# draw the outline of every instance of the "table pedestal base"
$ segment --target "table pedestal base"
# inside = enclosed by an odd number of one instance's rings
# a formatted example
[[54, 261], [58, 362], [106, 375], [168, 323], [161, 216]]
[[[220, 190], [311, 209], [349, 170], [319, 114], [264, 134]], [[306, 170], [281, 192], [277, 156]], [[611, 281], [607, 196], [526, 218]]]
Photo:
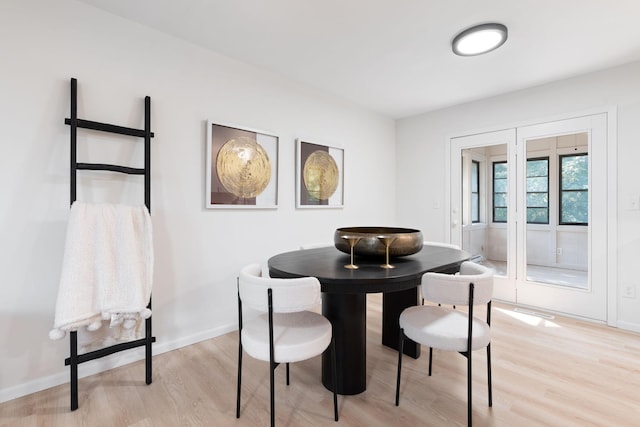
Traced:
[[[334, 294], [322, 293], [322, 314], [331, 321], [336, 348], [336, 364], [337, 386], [336, 392], [343, 395], [352, 395], [361, 393], [366, 390], [366, 294]], [[382, 345], [398, 350], [399, 334], [399, 315], [405, 308], [417, 305], [417, 287], [401, 291], [383, 293], [383, 308]], [[328, 389], [333, 391], [332, 374], [332, 361], [329, 352], [325, 352], [322, 357], [322, 383]], [[420, 346], [411, 340], [406, 340], [403, 353], [417, 359], [420, 355]]]
[[[334, 294], [322, 293], [322, 314], [331, 321], [336, 349], [336, 355], [337, 393], [344, 395], [352, 395], [361, 393], [366, 390], [366, 294]], [[325, 352], [322, 357], [322, 383], [328, 389], [333, 391], [332, 376], [332, 362], [330, 352]]]

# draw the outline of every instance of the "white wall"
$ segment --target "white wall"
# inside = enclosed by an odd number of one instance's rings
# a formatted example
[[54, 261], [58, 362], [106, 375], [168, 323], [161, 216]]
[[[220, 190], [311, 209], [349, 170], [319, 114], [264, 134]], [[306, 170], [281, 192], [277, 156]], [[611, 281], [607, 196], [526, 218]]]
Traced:
[[[618, 282], [617, 325], [640, 332], [640, 279], [634, 267], [640, 257], [640, 211], [628, 209], [630, 199], [640, 197], [640, 179], [638, 179], [637, 166], [640, 155], [640, 78], [640, 62], [512, 93], [400, 120], [396, 123], [396, 135], [398, 171], [397, 180], [397, 209], [399, 222], [421, 229], [427, 240], [447, 239], [445, 200], [445, 179], [449, 169], [444, 160], [449, 136], [464, 134], [468, 131], [499, 129], [537, 120], [543, 121], [551, 117], [617, 105], [617, 151], [618, 226], [617, 237], [618, 247], [609, 249], [617, 253], [618, 262], [617, 275]], [[623, 298], [621, 290], [630, 285], [636, 290], [636, 298]]]
[[[63, 361], [68, 355], [68, 339], [52, 342], [46, 335], [52, 326], [69, 206], [69, 128], [62, 123], [69, 114], [69, 77], [79, 78], [79, 117], [137, 128], [143, 127], [143, 97], [149, 94], [152, 102], [152, 208], [156, 263], [153, 297], [155, 354], [235, 329], [237, 320], [235, 276], [242, 265], [309, 243], [331, 241], [335, 227], [359, 225], [395, 225], [395, 122], [314, 91], [280, 77], [218, 55], [71, 0], [5, 0], [0, 3], [0, 51], [3, 57], [0, 84], [0, 181], [3, 195], [0, 199], [0, 267], [2, 282], [0, 293], [0, 402], [69, 380]], [[206, 119], [273, 132], [280, 136], [279, 205], [278, 210], [208, 210], [204, 208]], [[345, 148], [345, 209], [295, 210], [295, 138], [301, 136]], [[142, 203], [140, 181], [128, 185], [123, 177], [101, 176], [83, 180], [79, 200]], [[81, 376], [140, 357], [134, 350], [80, 366]], [[139, 166], [142, 149], [114, 142], [115, 158]], [[80, 148], [85, 160], [103, 161], [95, 153], [104, 154], [103, 149]], [[80, 140], [112, 145], [108, 137], [81, 133]]]

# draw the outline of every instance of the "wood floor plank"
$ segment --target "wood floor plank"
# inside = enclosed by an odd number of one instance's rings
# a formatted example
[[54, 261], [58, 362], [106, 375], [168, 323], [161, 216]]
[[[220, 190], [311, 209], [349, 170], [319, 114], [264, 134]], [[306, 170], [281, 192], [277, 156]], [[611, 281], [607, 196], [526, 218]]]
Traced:
[[[492, 322], [493, 408], [487, 407], [486, 351], [475, 351], [473, 357], [473, 416], [475, 426], [639, 426], [640, 420], [640, 335], [605, 326], [562, 317], [546, 319], [513, 311], [510, 305], [494, 303]], [[241, 419], [235, 419], [237, 356], [237, 331], [154, 357], [153, 384], [144, 384], [144, 362], [138, 362], [85, 378], [79, 381], [79, 410], [69, 412], [69, 385], [63, 385], [0, 404], [0, 426], [122, 426], [132, 427], [165, 426], [269, 426], [269, 385], [268, 364], [244, 356]], [[367, 391], [357, 396], [339, 396], [340, 422], [333, 422], [332, 394], [321, 385], [321, 360], [317, 358], [291, 365], [291, 386], [286, 387], [284, 366], [276, 369], [276, 421], [279, 426], [423, 426], [466, 426], [466, 360], [460, 355], [435, 351], [432, 377], [427, 376], [427, 351], [419, 360], [404, 357], [400, 406], [394, 406], [397, 353], [381, 345], [381, 297], [372, 294], [368, 298], [367, 339]]]

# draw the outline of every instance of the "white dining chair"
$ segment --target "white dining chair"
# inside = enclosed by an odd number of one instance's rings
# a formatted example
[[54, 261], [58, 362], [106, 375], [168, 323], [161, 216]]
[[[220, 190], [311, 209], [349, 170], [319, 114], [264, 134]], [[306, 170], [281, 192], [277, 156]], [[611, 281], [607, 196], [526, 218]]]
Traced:
[[[397, 378], [395, 404], [399, 405], [402, 357], [404, 342], [407, 337], [420, 344], [429, 346], [429, 360], [428, 375], [432, 374], [433, 349], [458, 352], [467, 358], [467, 410], [468, 426], [472, 426], [472, 352], [478, 349], [487, 348], [488, 396], [488, 405], [492, 405], [490, 334], [491, 304], [493, 289], [493, 271], [481, 265], [467, 261], [461, 264], [460, 273], [455, 275], [436, 273], [425, 273], [422, 278], [421, 289], [426, 300], [438, 304], [468, 306], [468, 313], [448, 307], [435, 305], [422, 305], [406, 308], [399, 317], [400, 331]], [[487, 304], [486, 320], [475, 317], [473, 307], [480, 304]]]
[[[309, 277], [285, 279], [262, 277], [260, 264], [250, 264], [241, 269], [238, 280], [239, 343], [238, 362], [237, 399], [236, 417], [240, 418], [242, 362], [243, 351], [255, 359], [270, 362], [270, 402], [271, 426], [275, 426], [274, 371], [280, 363], [286, 363], [286, 384], [289, 385], [289, 363], [306, 360], [320, 355], [325, 351], [331, 351], [332, 365], [332, 384], [336, 385], [335, 358], [335, 349], [331, 323], [323, 315], [308, 310], [318, 306], [321, 301], [320, 284], [317, 278]], [[248, 318], [243, 323], [243, 306], [262, 312], [257, 316]], [[337, 395], [334, 387], [333, 395], [334, 405], [334, 420], [338, 422]]]

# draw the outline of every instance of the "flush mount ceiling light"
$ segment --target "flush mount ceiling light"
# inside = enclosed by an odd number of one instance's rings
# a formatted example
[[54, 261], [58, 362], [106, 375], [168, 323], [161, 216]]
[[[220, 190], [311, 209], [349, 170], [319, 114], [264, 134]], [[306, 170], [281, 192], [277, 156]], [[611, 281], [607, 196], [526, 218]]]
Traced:
[[491, 51], [501, 46], [507, 39], [508, 30], [506, 26], [496, 23], [486, 23], [469, 28], [458, 34], [453, 40], [452, 45], [452, 49], [455, 54], [462, 56], [471, 56], [483, 54]]

